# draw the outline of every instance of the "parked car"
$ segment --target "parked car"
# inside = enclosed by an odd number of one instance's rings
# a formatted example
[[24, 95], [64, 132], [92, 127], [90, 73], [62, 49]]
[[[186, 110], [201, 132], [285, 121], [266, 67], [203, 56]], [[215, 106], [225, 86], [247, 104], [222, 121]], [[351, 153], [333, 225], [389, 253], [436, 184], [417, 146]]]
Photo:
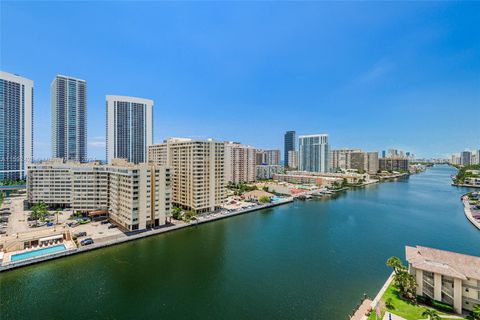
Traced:
[[80, 224], [76, 221], [72, 222], [70, 222], [66, 224], [70, 227], [74, 227]]
[[111, 223], [107, 220], [103, 220], [102, 222], [101, 220], [101, 224], [107, 224]]
[[80, 242], [81, 245], [84, 246], [89, 245], [94, 243], [94, 242], [92, 238], [87, 238], [81, 241]]
[[117, 228], [117, 225], [113, 224], [112, 224], [108, 226], [108, 230], [109, 229]]
[[79, 238], [79, 237], [83, 237], [87, 236], [87, 232], [77, 232], [79, 233], [75, 233], [74, 236], [74, 237]]

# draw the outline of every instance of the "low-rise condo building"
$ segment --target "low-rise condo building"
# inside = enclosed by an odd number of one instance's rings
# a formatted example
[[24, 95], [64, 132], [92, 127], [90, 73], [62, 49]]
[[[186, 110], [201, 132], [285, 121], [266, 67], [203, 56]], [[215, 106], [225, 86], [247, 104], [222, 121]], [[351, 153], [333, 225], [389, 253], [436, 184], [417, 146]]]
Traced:
[[480, 304], [480, 257], [471, 256], [447, 251], [418, 246], [414, 247], [406, 246], [406, 259], [408, 262], [409, 272], [416, 277], [417, 287], [417, 295], [426, 297], [452, 305], [457, 313], [461, 314], [463, 310], [471, 311], [473, 307]]
[[279, 165], [260, 165], [256, 166], [256, 175], [257, 179], [262, 180], [267, 180], [272, 179], [273, 175], [279, 173], [283, 172], [283, 167]]
[[108, 212], [109, 219], [125, 230], [130, 231], [148, 228], [165, 224], [167, 216], [170, 212], [171, 191], [170, 180], [170, 168], [166, 166], [157, 166], [145, 163], [139, 164], [130, 163], [122, 159], [113, 159], [111, 165], [102, 165], [98, 162], [89, 163], [71, 162], [65, 162], [61, 159], [29, 165], [27, 178], [27, 198], [30, 205], [42, 202], [53, 208], [68, 208], [76, 212], [88, 213], [94, 211], [100, 210]]
[[334, 182], [340, 183], [344, 180], [342, 178], [311, 175], [306, 172], [303, 174], [273, 174], [273, 180], [281, 182], [285, 182], [295, 184], [305, 185], [326, 186], [333, 186]]
[[220, 208], [225, 200], [226, 194], [225, 190], [224, 161], [225, 146], [223, 142], [216, 141], [211, 139], [205, 140], [198, 140], [186, 138], [170, 138], [163, 143], [153, 145], [149, 147], [149, 162], [158, 165], [167, 165], [172, 168], [173, 172], [172, 187], [172, 203], [179, 207], [197, 212], [206, 212], [213, 211]]

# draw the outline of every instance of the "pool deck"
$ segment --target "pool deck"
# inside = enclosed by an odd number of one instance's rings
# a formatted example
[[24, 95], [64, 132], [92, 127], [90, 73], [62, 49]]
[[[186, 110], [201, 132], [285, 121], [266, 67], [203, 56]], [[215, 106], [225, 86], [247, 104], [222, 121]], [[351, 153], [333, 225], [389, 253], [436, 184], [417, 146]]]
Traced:
[[[40, 247], [28, 249], [26, 249], [19, 251], [8, 252], [4, 254], [3, 261], [4, 265], [6, 263], [16, 263], [11, 260], [11, 257], [15, 255], [33, 251], [45, 248], [52, 247], [63, 244], [67, 250], [75, 249], [76, 247], [75, 243], [72, 241], [64, 241], [61, 243], [49, 246]], [[23, 259], [18, 261], [26, 261], [30, 259], [35, 259], [39, 257], [33, 257], [31, 258]]]
[[[277, 206], [293, 202], [294, 198], [290, 197], [281, 201], [262, 205], [247, 209], [243, 209], [233, 212], [212, 214], [187, 223], [158, 227], [160, 228], [151, 229], [121, 238], [81, 247], [67, 247], [67, 250], [47, 255], [40, 256], [15, 262], [10, 262], [10, 258], [7, 258], [9, 262], [5, 262], [7, 260], [4, 256], [4, 263], [0, 267], [0, 272], [2, 272], [34, 264], [45, 261], [90, 251], [127, 242], [152, 236], [181, 229], [215, 221], [235, 216], [252, 212]], [[16, 254], [20, 252], [18, 251], [9, 254]], [[5, 253], [6, 257], [9, 253]]]

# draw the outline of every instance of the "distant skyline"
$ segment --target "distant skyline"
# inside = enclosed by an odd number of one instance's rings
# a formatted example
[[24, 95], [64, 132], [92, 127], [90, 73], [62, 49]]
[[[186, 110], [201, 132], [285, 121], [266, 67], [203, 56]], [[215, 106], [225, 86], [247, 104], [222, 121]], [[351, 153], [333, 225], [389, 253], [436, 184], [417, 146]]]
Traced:
[[47, 158], [51, 156], [50, 84], [58, 73], [87, 81], [88, 129], [88, 158], [105, 159], [105, 95], [133, 96], [154, 100], [154, 143], [172, 136], [208, 138], [241, 142], [265, 149], [283, 149], [285, 131], [295, 130], [298, 135], [328, 133], [332, 149], [348, 147], [379, 151], [392, 148], [408, 151], [419, 157], [445, 157], [466, 149], [480, 149], [480, 28], [475, 28], [480, 20], [480, 3], [428, 2], [423, 3], [289, 2], [10, 2], [1, 1], [0, 70], [23, 76], [34, 81], [34, 158]]

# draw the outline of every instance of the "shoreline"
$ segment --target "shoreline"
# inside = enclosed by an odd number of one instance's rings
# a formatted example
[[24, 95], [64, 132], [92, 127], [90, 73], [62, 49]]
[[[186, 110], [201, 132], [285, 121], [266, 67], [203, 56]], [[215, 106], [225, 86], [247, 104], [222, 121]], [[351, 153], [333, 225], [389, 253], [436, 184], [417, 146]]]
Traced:
[[475, 185], [459, 184], [453, 183], [450, 185], [457, 187], [461, 187], [476, 188], [480, 188], [480, 186]]
[[[392, 272], [377, 294], [373, 300], [370, 305], [372, 312], [375, 312], [376, 308], [384, 294], [387, 289], [393, 280], [395, 274], [396, 273]], [[363, 315], [361, 319], [362, 320], [367, 320], [369, 316], [365, 315]]]
[[463, 195], [461, 199], [464, 206], [464, 213], [467, 218], [476, 228], [480, 230], [480, 222], [478, 221], [474, 218], [470, 209], [470, 203], [469, 205], [468, 200], [465, 199], [465, 195]]
[[270, 208], [294, 202], [293, 196], [281, 201], [258, 206], [253, 208], [245, 209], [234, 212], [223, 214], [196, 220], [192, 222], [173, 225], [164, 226], [130, 235], [125, 238], [112, 240], [87, 246], [79, 247], [72, 249], [63, 251], [49, 255], [41, 256], [17, 262], [9, 262], [6, 264], [0, 266], [0, 272], [4, 272], [50, 260], [58, 259], [64, 257], [87, 252], [128, 242], [161, 234], [170, 232], [185, 228], [198, 226], [198, 225], [228, 218], [239, 215]]

